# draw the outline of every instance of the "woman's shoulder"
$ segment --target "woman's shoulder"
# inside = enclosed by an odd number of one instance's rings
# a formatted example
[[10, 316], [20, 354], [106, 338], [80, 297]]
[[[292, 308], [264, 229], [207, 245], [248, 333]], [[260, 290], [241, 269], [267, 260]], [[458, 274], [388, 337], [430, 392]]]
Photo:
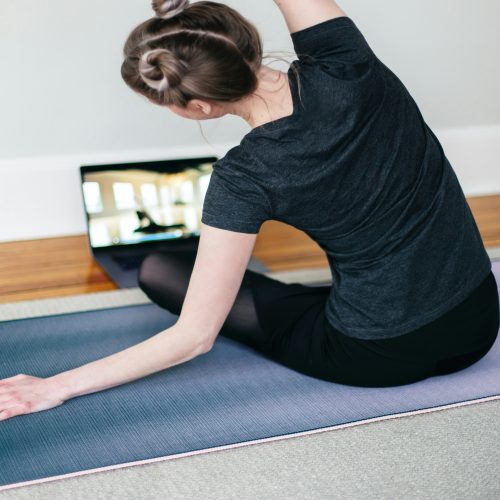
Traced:
[[252, 178], [254, 177], [261, 178], [263, 172], [261, 162], [257, 160], [257, 155], [251, 153], [253, 140], [247, 140], [245, 136], [239, 144], [230, 148], [227, 153], [214, 163], [213, 168], [218, 173], [223, 176], [230, 176], [234, 178]]
[[275, 141], [268, 139], [263, 139], [260, 134], [254, 137], [243, 138], [240, 144], [232, 148], [219, 160], [214, 165], [214, 171], [218, 173], [218, 177], [224, 177], [228, 179], [233, 183], [254, 184], [266, 192], [271, 190], [276, 181], [276, 178], [283, 174], [284, 170], [283, 165], [287, 165], [285, 148], [285, 144], [280, 141]]
[[248, 153], [246, 152], [245, 137], [240, 143], [234, 146], [230, 147], [224, 155], [217, 160], [214, 164], [214, 168], [218, 168], [221, 169], [229, 167], [233, 164], [235, 168], [248, 162]]

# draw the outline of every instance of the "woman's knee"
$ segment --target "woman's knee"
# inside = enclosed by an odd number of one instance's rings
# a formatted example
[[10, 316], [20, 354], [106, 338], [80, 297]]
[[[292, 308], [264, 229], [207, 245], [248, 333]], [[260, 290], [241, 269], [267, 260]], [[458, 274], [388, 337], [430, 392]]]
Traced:
[[179, 314], [186, 294], [192, 269], [191, 263], [175, 255], [163, 254], [152, 254], [145, 258], [140, 267], [138, 273], [138, 283], [141, 290], [155, 303], [167, 309], [175, 314]]
[[146, 291], [152, 288], [156, 288], [161, 280], [159, 274], [164, 274], [166, 265], [160, 255], [153, 254], [146, 257], [139, 268], [138, 273], [138, 283], [140, 288], [144, 291]]

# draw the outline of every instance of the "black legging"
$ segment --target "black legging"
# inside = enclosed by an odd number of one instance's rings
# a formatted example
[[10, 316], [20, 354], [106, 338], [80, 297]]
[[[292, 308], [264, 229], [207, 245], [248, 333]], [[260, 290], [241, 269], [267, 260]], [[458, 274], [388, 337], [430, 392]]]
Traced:
[[[179, 316], [184, 301], [196, 257], [197, 247], [190, 249], [181, 251], [152, 254], [145, 259], [139, 271], [139, 286], [152, 301], [161, 307]], [[252, 289], [267, 290], [267, 291], [278, 290], [285, 284], [266, 276], [247, 269], [244, 274], [243, 280], [238, 294], [221, 330], [220, 334], [254, 348], [258, 349], [268, 341], [269, 337], [261, 327], [256, 310]]]

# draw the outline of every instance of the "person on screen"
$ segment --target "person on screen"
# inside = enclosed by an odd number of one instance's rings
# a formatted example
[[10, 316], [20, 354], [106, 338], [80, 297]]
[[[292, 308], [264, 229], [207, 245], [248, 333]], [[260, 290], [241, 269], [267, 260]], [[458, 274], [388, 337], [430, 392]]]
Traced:
[[180, 229], [187, 230], [186, 225], [181, 223], [177, 224], [165, 225], [157, 224], [153, 218], [149, 213], [146, 208], [142, 200], [137, 196], [135, 196], [135, 201], [138, 206], [136, 210], [136, 214], [139, 221], [139, 227], [134, 230], [134, 233], [140, 232], [148, 234], [152, 234], [166, 232]]

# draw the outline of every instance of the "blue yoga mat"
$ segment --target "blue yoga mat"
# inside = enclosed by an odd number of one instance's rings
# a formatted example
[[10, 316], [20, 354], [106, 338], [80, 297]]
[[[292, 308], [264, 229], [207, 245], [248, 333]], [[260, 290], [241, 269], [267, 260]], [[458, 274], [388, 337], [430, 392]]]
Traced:
[[[361, 388], [336, 384], [308, 377], [265, 358], [251, 349], [220, 336], [210, 352], [191, 361], [119, 387], [73, 399], [52, 410], [17, 417], [0, 423], [0, 489], [7, 489], [37, 482], [166, 459], [193, 453], [316, 432], [441, 408], [500, 398], [500, 342], [481, 360], [471, 367], [450, 375], [435, 377], [410, 385], [388, 388]], [[174, 323], [177, 317], [152, 304], [20, 320], [0, 323], [0, 379], [22, 373], [46, 377], [116, 352], [142, 341]], [[500, 284], [500, 262], [494, 262], [494, 271]]]

